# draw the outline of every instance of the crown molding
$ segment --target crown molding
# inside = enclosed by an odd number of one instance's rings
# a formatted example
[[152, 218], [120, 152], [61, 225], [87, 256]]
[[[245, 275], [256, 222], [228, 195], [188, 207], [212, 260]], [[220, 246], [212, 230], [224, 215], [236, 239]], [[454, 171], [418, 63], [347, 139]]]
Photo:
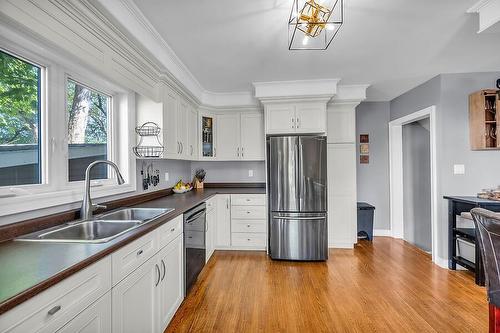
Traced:
[[500, 32], [500, 0], [480, 0], [466, 11], [467, 13], [479, 15], [479, 26], [478, 33], [487, 32]]
[[362, 101], [366, 99], [366, 91], [370, 85], [339, 85], [337, 90], [337, 94], [333, 97], [329, 104], [358, 104], [362, 102]]
[[263, 102], [266, 101], [284, 99], [326, 99], [327, 101], [337, 93], [337, 85], [340, 79], [320, 79], [316, 80], [306, 80], [284, 81], [258, 82], [254, 82], [253, 84], [255, 88], [255, 97]]

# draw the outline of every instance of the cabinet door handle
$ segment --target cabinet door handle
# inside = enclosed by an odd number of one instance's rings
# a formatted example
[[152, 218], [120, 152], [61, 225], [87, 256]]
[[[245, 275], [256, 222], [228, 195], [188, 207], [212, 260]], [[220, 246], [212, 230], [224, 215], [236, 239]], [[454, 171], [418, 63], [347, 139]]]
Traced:
[[58, 312], [61, 308], [61, 307], [62, 306], [59, 305], [55, 306], [48, 311], [48, 315], [52, 315], [51, 316]]
[[240, 155], [239, 150], [241, 148], [237, 147], [237, 157], [241, 156]]
[[193, 153], [193, 145], [190, 145], [191, 153], [190, 153], [192, 157]]
[[155, 266], [157, 273], [157, 283], [156, 281], [155, 286], [159, 286], [158, 285], [160, 281], [160, 274], [161, 276], [159, 267], [156, 263]]
[[161, 280], [162, 282], [164, 278], [165, 278], [166, 272], [166, 267], [164, 262], [162, 258], [161, 262], [163, 270], [163, 274]]
[[214, 147], [214, 157], [216, 157], [216, 147]]
[[298, 116], [296, 119], [296, 128], [299, 128], [300, 126], [300, 122]]
[[169, 231], [174, 232], [175, 230], [175, 228], [173, 228]]
[[295, 128], [295, 118], [293, 117], [291, 118], [292, 124], [292, 129]]
[[226, 208], [229, 209], [229, 198], [227, 198], [226, 201]]
[[179, 140], [178, 142], [177, 140], [177, 154], [179, 154], [180, 150]]
[[244, 157], [244, 151], [242, 146], [241, 149], [241, 157]]

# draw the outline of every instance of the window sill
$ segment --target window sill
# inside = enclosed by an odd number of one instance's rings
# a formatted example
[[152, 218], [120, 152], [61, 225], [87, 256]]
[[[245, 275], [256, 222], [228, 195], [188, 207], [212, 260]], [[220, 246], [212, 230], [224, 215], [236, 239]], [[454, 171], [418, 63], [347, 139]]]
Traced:
[[[58, 206], [72, 204], [81, 202], [84, 195], [83, 187], [78, 189], [69, 189], [57, 191], [40, 193], [25, 195], [19, 195], [11, 197], [0, 198], [0, 217], [10, 215], [34, 211], [34, 210], [50, 208]], [[123, 185], [109, 185], [92, 187], [91, 190], [92, 199], [96, 199], [116, 195], [128, 193], [136, 191], [136, 187], [130, 184], [125, 184]]]

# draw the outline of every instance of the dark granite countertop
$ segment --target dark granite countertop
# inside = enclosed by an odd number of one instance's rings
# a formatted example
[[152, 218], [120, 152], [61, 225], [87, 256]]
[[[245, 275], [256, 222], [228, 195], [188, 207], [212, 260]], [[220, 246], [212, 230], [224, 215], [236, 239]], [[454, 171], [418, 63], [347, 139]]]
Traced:
[[0, 243], [0, 315], [44, 290], [77, 272], [172, 219], [216, 194], [265, 194], [265, 188], [210, 188], [192, 191], [187, 193], [169, 195], [133, 206], [157, 208], [162, 207], [176, 209], [172, 212], [129, 232], [106, 243], [96, 244], [62, 243], [29, 242], [19, 241], [9, 241]]

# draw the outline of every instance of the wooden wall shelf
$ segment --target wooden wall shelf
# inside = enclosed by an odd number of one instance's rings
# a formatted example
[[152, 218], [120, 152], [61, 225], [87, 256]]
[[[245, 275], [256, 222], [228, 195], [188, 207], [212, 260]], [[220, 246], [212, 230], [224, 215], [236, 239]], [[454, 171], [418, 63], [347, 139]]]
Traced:
[[471, 150], [483, 150], [500, 149], [500, 137], [498, 137], [500, 126], [500, 116], [497, 111], [500, 109], [500, 90], [489, 89], [475, 92], [469, 96], [469, 118], [470, 140]]

